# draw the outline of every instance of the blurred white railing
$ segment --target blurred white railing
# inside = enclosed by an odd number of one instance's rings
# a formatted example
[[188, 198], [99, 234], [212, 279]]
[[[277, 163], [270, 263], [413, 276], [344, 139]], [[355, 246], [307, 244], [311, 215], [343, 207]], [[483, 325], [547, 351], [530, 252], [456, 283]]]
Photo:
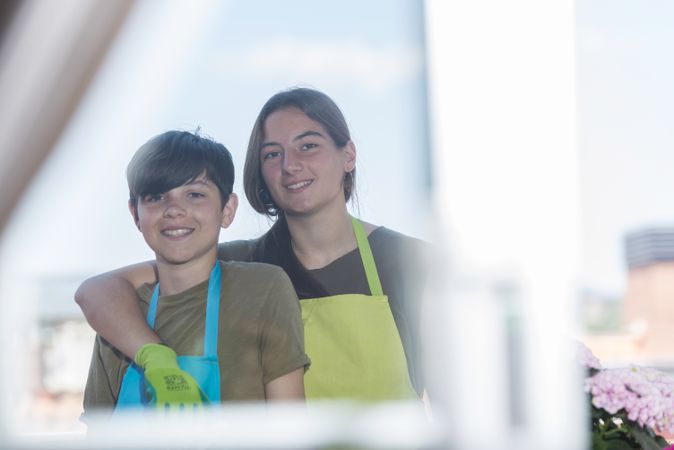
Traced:
[[431, 335], [428, 342], [442, 344], [433, 355], [444, 363], [433, 377], [446, 405], [451, 444], [460, 449], [522, 448], [573, 449], [585, 447], [586, 423], [580, 374], [569, 356], [574, 325], [578, 255], [579, 173], [576, 137], [574, 26], [574, 1], [547, 2], [532, 0], [499, 1], [495, 0], [459, 1], [427, 0], [426, 22], [434, 178], [433, 203], [451, 258], [445, 272], [436, 273], [436, 292], [445, 294], [437, 312], [430, 313], [437, 325], [428, 329], [443, 330], [443, 338]]
[[344, 403], [334, 403], [322, 405], [285, 404], [269, 405], [259, 404], [227, 405], [195, 414], [156, 415], [152, 414], [129, 414], [112, 419], [108, 416], [94, 417], [88, 421], [89, 431], [86, 436], [82, 433], [31, 434], [27, 429], [13, 434], [7, 443], [13, 448], [85, 449], [152, 448], [181, 449], [207, 448], [212, 449], [304, 449], [343, 446], [350, 448], [399, 449], [416, 449], [444, 447], [445, 438], [442, 429], [435, 426], [435, 422], [430, 420], [419, 402], [383, 404], [376, 406], [367, 406]]

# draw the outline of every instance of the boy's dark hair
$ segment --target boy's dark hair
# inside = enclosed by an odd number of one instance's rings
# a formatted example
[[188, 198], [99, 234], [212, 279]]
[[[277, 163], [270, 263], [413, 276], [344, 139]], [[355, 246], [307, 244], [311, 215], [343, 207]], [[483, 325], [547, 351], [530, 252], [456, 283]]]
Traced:
[[127, 177], [130, 194], [130, 201], [136, 208], [139, 200], [145, 196], [164, 193], [194, 180], [204, 173], [208, 179], [216, 185], [220, 193], [223, 208], [232, 192], [234, 180], [234, 168], [231, 155], [223, 145], [209, 138], [185, 131], [168, 131], [154, 137], [139, 148], [127, 166]]

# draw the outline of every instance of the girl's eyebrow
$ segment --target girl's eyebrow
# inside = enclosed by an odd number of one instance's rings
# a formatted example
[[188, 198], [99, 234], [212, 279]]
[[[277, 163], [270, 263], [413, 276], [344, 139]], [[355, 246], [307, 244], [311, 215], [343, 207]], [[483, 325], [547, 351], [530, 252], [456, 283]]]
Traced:
[[272, 141], [273, 142], [266, 142], [261, 145], [260, 150], [261, 152], [264, 148], [268, 147], [275, 146], [280, 146], [280, 144]]
[[[326, 139], [324, 135], [317, 131], [310, 130], [299, 134], [291, 141], [295, 142], [309, 136], [313, 136], [320, 137]], [[278, 142], [273, 141], [269, 141], [262, 144], [260, 148], [260, 151], [267, 147], [274, 146], [281, 146]]]
[[323, 138], [325, 138], [320, 132], [314, 131], [309, 130], [302, 133], [297, 136], [293, 139], [293, 142], [309, 136], [315, 136]]

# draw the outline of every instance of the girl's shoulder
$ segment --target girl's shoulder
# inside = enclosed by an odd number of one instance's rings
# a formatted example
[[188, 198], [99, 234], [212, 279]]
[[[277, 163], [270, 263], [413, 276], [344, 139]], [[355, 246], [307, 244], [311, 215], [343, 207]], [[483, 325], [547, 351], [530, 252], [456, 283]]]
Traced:
[[410, 236], [388, 228], [381, 226], [372, 231], [368, 238], [374, 256], [379, 266], [386, 270], [395, 271], [414, 269], [415, 270], [423, 270], [428, 266], [430, 256], [434, 253], [433, 246], [428, 242], [418, 238]]
[[430, 247], [429, 243], [418, 238], [406, 235], [383, 226], [375, 227], [368, 237], [371, 246], [377, 246], [388, 247], [392, 246], [400, 250], [417, 248], [422, 249], [426, 247]]

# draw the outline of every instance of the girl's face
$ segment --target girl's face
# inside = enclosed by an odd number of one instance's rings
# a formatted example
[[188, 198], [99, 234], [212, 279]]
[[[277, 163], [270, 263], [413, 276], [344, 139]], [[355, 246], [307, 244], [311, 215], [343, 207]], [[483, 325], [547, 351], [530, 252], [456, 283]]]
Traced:
[[300, 109], [288, 108], [276, 111], [269, 115], [264, 124], [264, 140], [259, 154], [262, 175], [271, 196], [278, 207], [289, 217], [315, 214], [321, 211], [344, 208], [345, 200], [343, 189], [344, 175], [355, 167], [355, 146], [350, 141], [342, 148], [338, 148], [322, 125], [306, 116]]

